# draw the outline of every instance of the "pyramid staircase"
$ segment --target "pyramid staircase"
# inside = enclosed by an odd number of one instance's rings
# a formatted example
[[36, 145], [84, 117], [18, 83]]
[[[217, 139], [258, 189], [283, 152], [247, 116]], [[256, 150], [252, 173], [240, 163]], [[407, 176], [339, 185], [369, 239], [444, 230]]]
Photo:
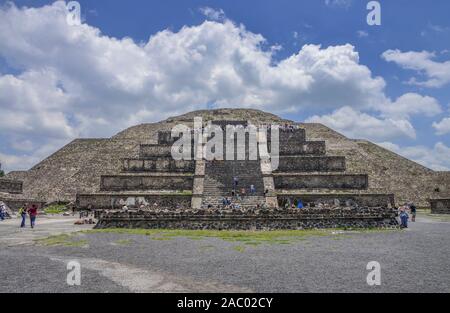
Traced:
[[[262, 175], [260, 162], [246, 160], [240, 161], [234, 160], [230, 161], [218, 160], [206, 161], [205, 177], [203, 191], [203, 206], [211, 206], [216, 207], [222, 205], [222, 199], [226, 197], [231, 200], [233, 190], [239, 194], [242, 187], [246, 189], [246, 195], [240, 198], [234, 197], [232, 200], [233, 204], [238, 204], [242, 207], [253, 207], [259, 204], [261, 207], [265, 202], [263, 177]], [[250, 195], [250, 187], [252, 184], [255, 188], [255, 192]], [[238, 185], [234, 189], [234, 180], [235, 176], [238, 180]]]

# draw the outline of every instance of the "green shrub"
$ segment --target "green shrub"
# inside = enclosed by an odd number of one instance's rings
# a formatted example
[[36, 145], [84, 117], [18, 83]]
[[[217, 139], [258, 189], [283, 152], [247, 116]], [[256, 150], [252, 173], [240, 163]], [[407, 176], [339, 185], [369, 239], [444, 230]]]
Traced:
[[49, 206], [43, 209], [46, 214], [59, 214], [65, 212], [67, 209], [66, 205], [62, 204], [54, 204]]

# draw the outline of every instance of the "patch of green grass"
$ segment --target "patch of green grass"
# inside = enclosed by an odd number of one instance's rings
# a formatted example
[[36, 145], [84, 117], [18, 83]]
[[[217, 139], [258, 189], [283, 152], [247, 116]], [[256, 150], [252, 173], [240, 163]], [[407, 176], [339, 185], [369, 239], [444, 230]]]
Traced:
[[238, 252], [243, 253], [245, 251], [245, 247], [241, 245], [237, 245], [239, 246], [234, 246], [233, 249], [234, 250]]
[[358, 232], [372, 232], [387, 231], [383, 229], [356, 229], [352, 231], [339, 229], [318, 229], [296, 230], [251, 231], [215, 230], [195, 230], [173, 229], [136, 229], [112, 228], [110, 229], [102, 229], [86, 230], [85, 233], [105, 233], [128, 234], [149, 236], [152, 240], [169, 240], [178, 237], [182, 237], [194, 240], [200, 240], [206, 238], [216, 238], [231, 242], [238, 242], [247, 245], [251, 245], [255, 246], [261, 244], [288, 244], [297, 241], [305, 240], [309, 237], [327, 236], [340, 237], [345, 233], [348, 238], [348, 234]]
[[166, 237], [152, 236], [149, 238], [152, 240], [157, 240], [161, 241], [172, 240], [173, 238]]
[[434, 214], [429, 213], [421, 215], [428, 218], [429, 218], [435, 221], [442, 222], [450, 222], [450, 215], [442, 214]]
[[201, 252], [202, 251], [206, 251], [213, 250], [215, 249], [215, 246], [213, 245], [204, 245], [200, 247]]
[[116, 241], [113, 243], [120, 245], [129, 245], [133, 243], [133, 240], [129, 239], [121, 239]]
[[36, 240], [37, 243], [46, 246], [60, 246], [75, 247], [79, 247], [84, 246], [87, 244], [87, 240], [75, 240], [72, 235], [68, 234], [62, 234], [58, 235], [50, 236], [49, 237], [41, 239]]
[[49, 206], [43, 209], [46, 214], [59, 214], [64, 212], [68, 210], [67, 209], [66, 205], [62, 204], [56, 204]]
[[432, 214], [430, 208], [421, 208], [417, 209], [417, 217], [424, 217], [429, 218], [435, 221], [444, 222], [450, 222], [450, 215], [442, 214]]

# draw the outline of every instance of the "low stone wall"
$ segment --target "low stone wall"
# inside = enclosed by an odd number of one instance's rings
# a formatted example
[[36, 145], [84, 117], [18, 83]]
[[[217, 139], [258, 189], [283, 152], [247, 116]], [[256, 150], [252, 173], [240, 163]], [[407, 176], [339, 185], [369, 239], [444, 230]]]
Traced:
[[141, 172], [145, 171], [152, 172], [189, 172], [193, 173], [195, 169], [195, 160], [175, 160], [170, 157], [159, 157], [154, 159], [123, 159], [123, 166], [122, 170], [128, 172]]
[[430, 199], [431, 209], [431, 213], [436, 214], [450, 214], [450, 198], [446, 198], [448, 199]]
[[101, 213], [96, 228], [130, 228], [179, 229], [255, 230], [296, 229], [319, 228], [334, 228], [349, 227], [353, 228], [384, 227], [391, 228], [398, 227], [397, 214], [395, 210], [386, 208], [370, 208], [366, 208], [302, 209], [296, 209], [244, 210], [179, 210], [172, 212], [166, 210], [140, 211], [130, 211], [126, 212], [120, 211]]
[[8, 179], [0, 178], [0, 192], [9, 193], [22, 193], [22, 182], [20, 181], [12, 180]]
[[76, 198], [75, 207], [80, 210], [87, 209], [97, 210], [116, 209], [120, 209], [125, 205], [130, 208], [139, 208], [140, 205], [151, 206], [172, 210], [176, 210], [178, 208], [190, 208], [192, 195], [174, 194], [157, 194], [153, 195], [133, 194], [124, 194], [120, 195], [112, 193], [110, 194], [78, 194]]
[[[295, 144], [300, 144], [305, 142], [306, 140], [306, 136], [305, 129], [300, 128], [298, 129], [289, 129], [285, 130], [280, 128], [279, 131], [279, 141], [280, 145]], [[267, 140], [270, 144], [272, 138], [271, 137], [271, 133], [270, 129], [268, 129], [267, 134]]]
[[327, 175], [321, 175], [312, 174], [308, 175], [274, 175], [275, 188], [280, 189], [368, 189], [368, 176], [364, 174], [358, 175], [360, 174], [334, 175], [331, 174]]
[[27, 205], [36, 205], [38, 209], [42, 208], [45, 204], [46, 203], [42, 201], [38, 201], [31, 199], [12, 199], [4, 198], [0, 197], [0, 201], [4, 202], [12, 211], [18, 211], [20, 207], [24, 207]]
[[[284, 155], [325, 155], [326, 149], [325, 141], [307, 141], [303, 143], [293, 144], [285, 144], [279, 143], [279, 154], [283, 156]], [[271, 151], [271, 145], [272, 144], [268, 145], [268, 150]]]
[[279, 164], [277, 172], [324, 172], [341, 171], [345, 171], [346, 168], [345, 157], [339, 156], [281, 156], [279, 159]]
[[135, 191], [140, 190], [192, 190], [193, 184], [193, 176], [181, 175], [177, 176], [173, 175], [169, 176], [151, 175], [113, 175], [109, 176], [102, 176], [100, 189], [103, 191], [127, 191], [131, 190]]
[[[172, 157], [172, 144], [141, 144], [139, 150], [139, 158], [142, 159], [150, 159], [162, 157]], [[195, 147], [193, 143], [191, 143], [191, 157], [192, 161], [194, 159]]]
[[385, 207], [389, 206], [394, 207], [395, 203], [394, 194], [282, 194], [277, 196], [279, 206], [283, 207], [286, 202], [290, 200], [290, 202], [296, 204], [299, 199], [305, 206], [310, 205], [317, 205], [321, 204], [328, 205], [334, 205], [336, 201], [339, 201], [340, 205], [344, 205], [348, 202], [364, 207]]
[[139, 157], [142, 158], [163, 157], [171, 157], [171, 151], [172, 145], [149, 144], [142, 144], [141, 146], [140, 144]]

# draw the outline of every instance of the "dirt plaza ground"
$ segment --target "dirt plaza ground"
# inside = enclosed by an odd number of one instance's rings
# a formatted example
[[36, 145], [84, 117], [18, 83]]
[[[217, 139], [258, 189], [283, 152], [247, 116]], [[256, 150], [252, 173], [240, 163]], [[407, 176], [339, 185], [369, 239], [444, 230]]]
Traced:
[[[116, 230], [96, 231], [87, 225], [79, 226], [73, 225], [75, 218], [58, 216], [39, 218], [35, 229], [19, 229], [19, 219], [7, 220], [0, 223], [0, 260], [2, 267], [0, 274], [0, 292], [450, 292], [450, 218], [443, 216], [423, 215], [406, 230], [375, 230], [352, 231], [330, 230], [259, 232], [166, 231], [160, 230]], [[381, 286], [369, 286], [365, 280], [369, 271], [365, 267], [369, 261], [378, 261], [381, 266]], [[80, 263], [81, 269], [81, 285], [69, 286], [66, 281], [68, 272], [67, 263], [74, 260]]]

